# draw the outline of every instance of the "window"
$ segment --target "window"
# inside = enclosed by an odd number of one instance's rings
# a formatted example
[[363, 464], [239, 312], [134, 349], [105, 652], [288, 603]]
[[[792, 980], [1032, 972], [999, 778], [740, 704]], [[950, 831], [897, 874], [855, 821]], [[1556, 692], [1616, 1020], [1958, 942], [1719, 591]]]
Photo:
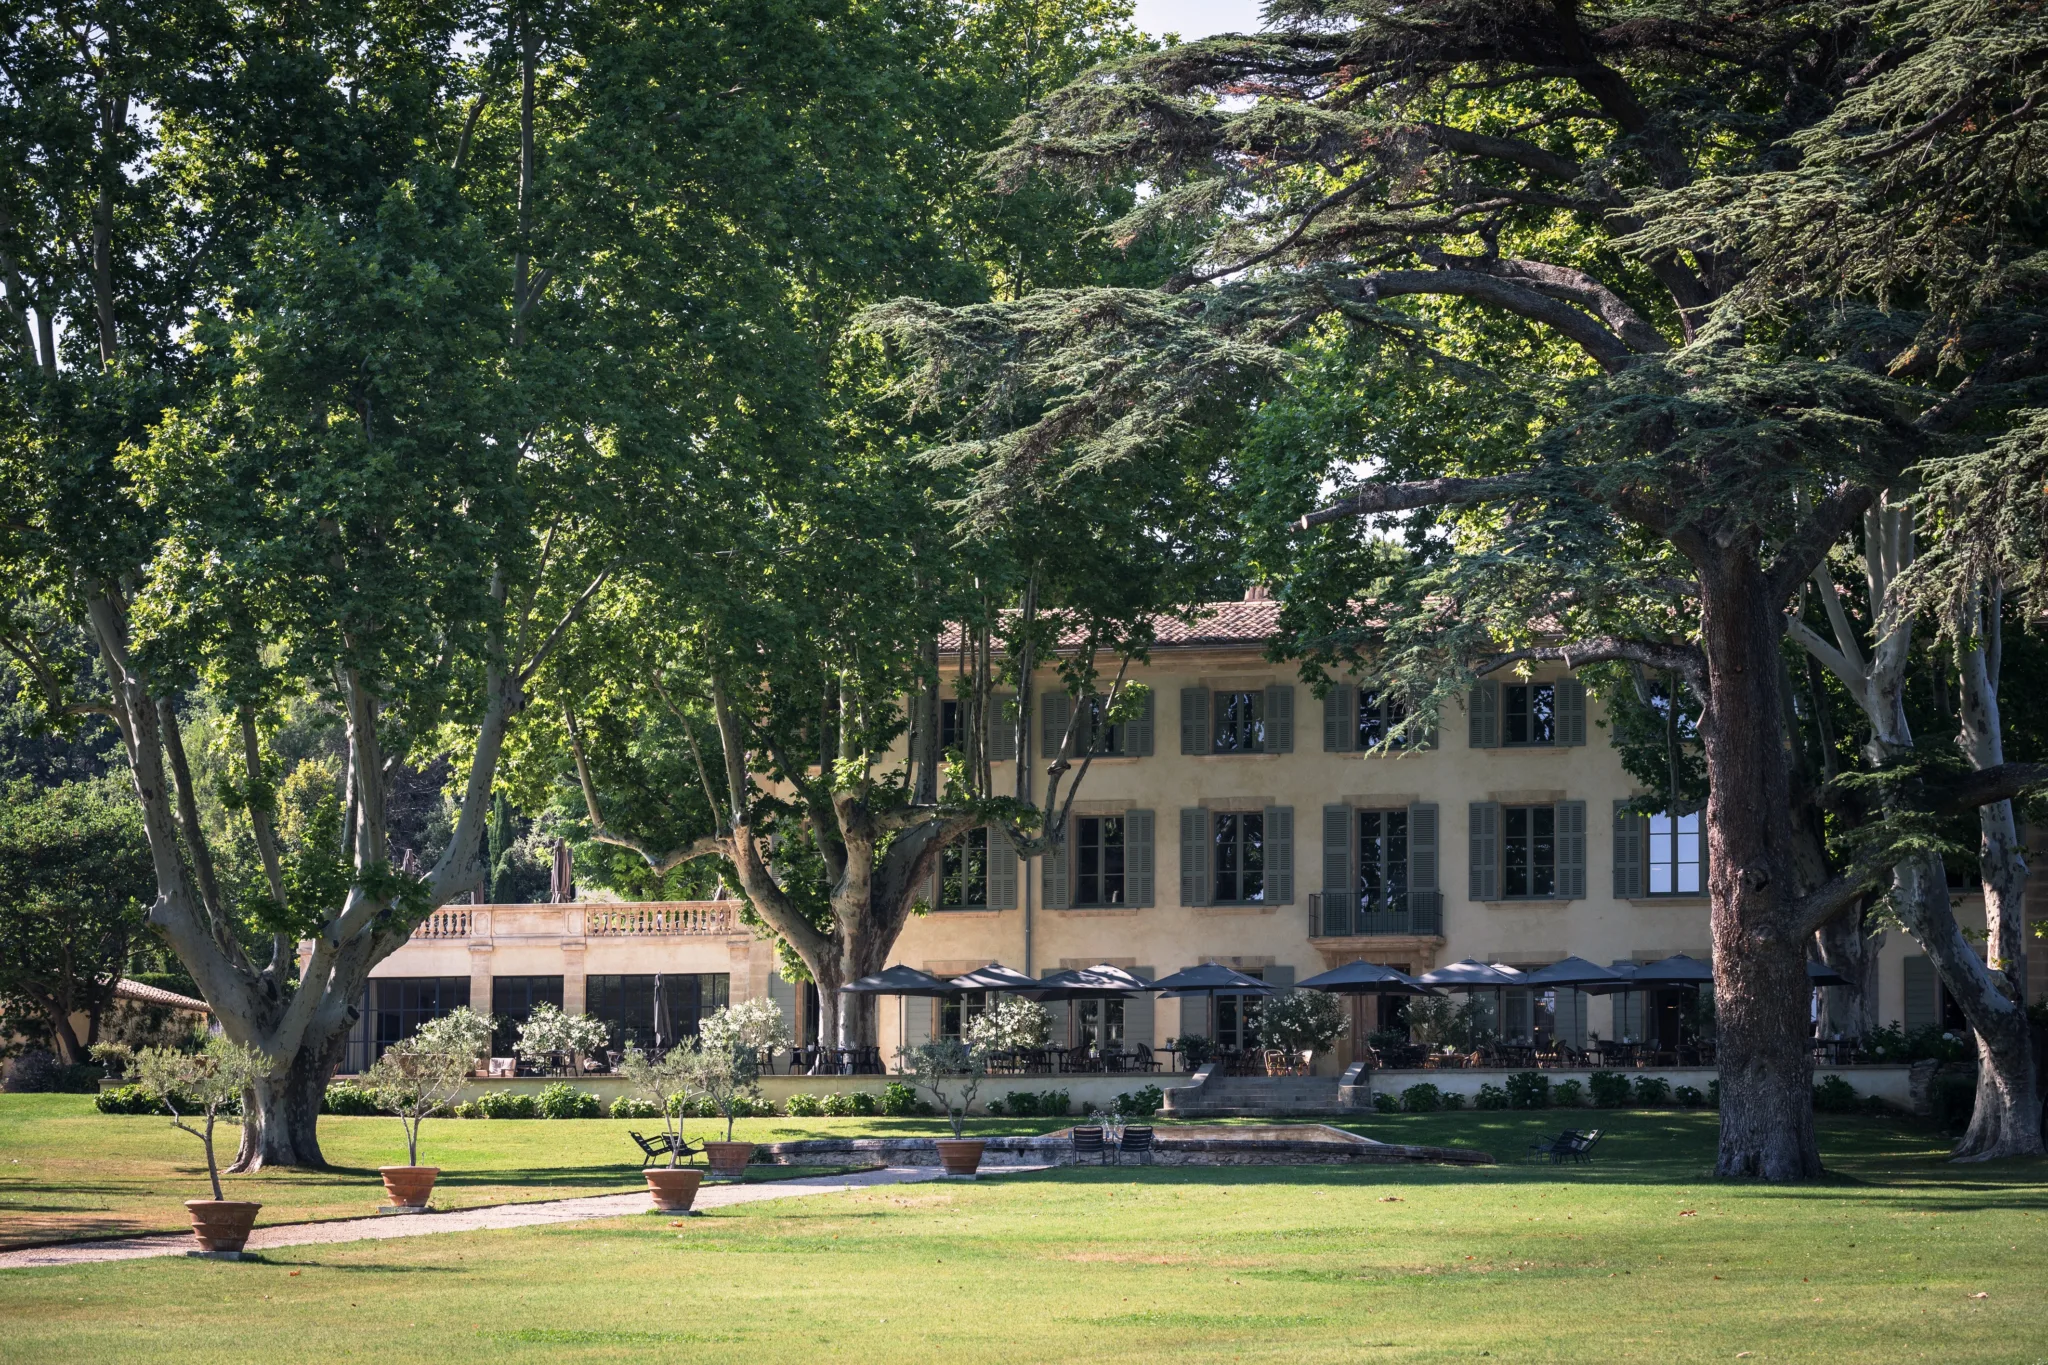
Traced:
[[1677, 816], [1666, 813], [1649, 816], [1647, 820], [1647, 848], [1648, 894], [1653, 895], [1696, 895], [1702, 892], [1700, 814], [1696, 812]]
[[1218, 692], [1214, 694], [1215, 719], [1213, 751], [1219, 753], [1258, 753], [1266, 751], [1265, 694], [1262, 690], [1245, 692]]
[[941, 997], [939, 1002], [938, 1033], [941, 1038], [960, 1039], [964, 1037], [964, 1028], [987, 1009], [988, 992], [971, 991], [955, 997]]
[[1072, 905], [1079, 907], [1119, 905], [1126, 901], [1126, 854], [1124, 817], [1077, 817], [1073, 824], [1075, 878]]
[[938, 909], [985, 909], [989, 907], [989, 830], [984, 826], [969, 831], [958, 840], [946, 846], [941, 852]]
[[1503, 686], [1503, 746], [1553, 746], [1556, 742], [1556, 689], [1554, 684], [1518, 684]]
[[1359, 909], [1367, 912], [1405, 909], [1407, 903], [1409, 860], [1409, 816], [1407, 811], [1362, 810], [1358, 814], [1359, 842]]
[[1257, 903], [1265, 900], [1265, 834], [1263, 814], [1258, 812], [1227, 812], [1215, 814], [1213, 841], [1213, 902], [1219, 904]]
[[586, 979], [586, 1012], [606, 1024], [612, 1051], [622, 1051], [631, 1044], [647, 1049], [670, 1047], [682, 1038], [695, 1035], [701, 1018], [728, 1003], [730, 976], [724, 973], [672, 973], [664, 974], [593, 974]]
[[1557, 850], [1555, 808], [1550, 806], [1508, 807], [1503, 809], [1503, 893], [1506, 898], [1549, 897], [1556, 895]]
[[563, 977], [558, 976], [503, 976], [494, 978], [492, 984], [491, 1011], [495, 1018], [493, 1056], [514, 1056], [519, 1029], [529, 1018], [535, 1005], [545, 1002], [559, 1008], [563, 1005]]
[[964, 752], [963, 714], [964, 707], [962, 702], [955, 700], [941, 700], [940, 705], [940, 747], [942, 752]]
[[[1404, 703], [1380, 692], [1360, 690], [1357, 717], [1357, 750], [1364, 751], [1381, 745], [1406, 717], [1406, 708]], [[1391, 748], [1407, 748], [1407, 737], [1393, 739]]]
[[[1260, 1044], [1259, 1020], [1261, 996], [1217, 995], [1215, 999], [1216, 1011], [1214, 1038], [1218, 1046], [1245, 1050], [1256, 1049]], [[1248, 975], [1261, 975], [1254, 972]]]
[[1076, 1000], [1072, 1006], [1078, 1045], [1092, 1049], [1120, 1050], [1124, 1044], [1126, 1033], [1126, 1001], [1121, 998], [1104, 998], [1092, 1000]]
[[412, 1036], [423, 1024], [470, 1003], [470, 978], [389, 978], [374, 980], [370, 983], [374, 1021], [374, 1046], [369, 1059], [373, 1061], [390, 1047]]

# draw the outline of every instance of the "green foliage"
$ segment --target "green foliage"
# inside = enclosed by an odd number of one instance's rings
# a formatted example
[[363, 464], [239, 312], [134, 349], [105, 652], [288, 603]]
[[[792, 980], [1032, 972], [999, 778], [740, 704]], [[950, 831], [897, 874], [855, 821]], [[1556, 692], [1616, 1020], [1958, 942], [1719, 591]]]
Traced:
[[95, 1097], [95, 1106], [100, 1113], [118, 1115], [149, 1115], [170, 1116], [171, 1110], [158, 1096], [139, 1084], [132, 1084], [101, 1091]]
[[609, 1111], [611, 1117], [617, 1119], [638, 1119], [660, 1117], [662, 1112], [660, 1106], [649, 1100], [635, 1095], [621, 1095], [613, 1101]]
[[1481, 1083], [1473, 1107], [1483, 1110], [1501, 1110], [1509, 1107], [1509, 1097], [1504, 1089], [1490, 1083]]
[[1505, 1085], [1511, 1107], [1519, 1109], [1534, 1109], [1547, 1107], [1552, 1103], [1550, 1079], [1539, 1071], [1525, 1071], [1510, 1074]]
[[1151, 1117], [1163, 1108], [1163, 1091], [1158, 1085], [1146, 1085], [1133, 1092], [1122, 1092], [1117, 1095], [1114, 1102], [1116, 1111], [1121, 1116], [1133, 1118]]
[[1558, 1083], [1551, 1088], [1550, 1101], [1554, 1107], [1569, 1108], [1583, 1107], [1586, 1093], [1585, 1086], [1576, 1079], [1568, 1079]]
[[373, 1094], [362, 1086], [344, 1081], [331, 1082], [323, 1094], [322, 1113], [356, 1117], [377, 1115], [385, 1112]]
[[1838, 1075], [1829, 1074], [1817, 1081], [1813, 1088], [1813, 1105], [1816, 1112], [1837, 1113], [1857, 1113], [1863, 1106], [1861, 1098], [1851, 1084]]
[[1661, 1077], [1639, 1076], [1634, 1079], [1633, 1100], [1638, 1107], [1663, 1107], [1672, 1104], [1672, 1091], [1669, 1081]]
[[1052, 1117], [1064, 1116], [1069, 1112], [1071, 1104], [1070, 1094], [1062, 1090], [1051, 1090], [1042, 1092], [1014, 1091], [1002, 1102], [1008, 1114], [1021, 1117], [1045, 1116]]
[[1190, 1071], [1197, 1070], [1215, 1056], [1215, 1044], [1212, 1039], [1197, 1035], [1185, 1035], [1172, 1040], [1179, 1049], [1182, 1062]]
[[820, 1096], [803, 1091], [790, 1095], [785, 1104], [785, 1109], [788, 1117], [818, 1117], [825, 1113], [824, 1104]]
[[1260, 1034], [1269, 1045], [1294, 1053], [1325, 1052], [1347, 1031], [1348, 1021], [1344, 1006], [1335, 996], [1325, 992], [1290, 989], [1269, 998], [1262, 1003], [1260, 1013]]
[[1680, 1106], [1688, 1109], [1699, 1108], [1707, 1104], [1707, 1095], [1694, 1086], [1682, 1085], [1675, 1088], [1674, 1097]]
[[1374, 1112], [1384, 1114], [1403, 1112], [1402, 1100], [1394, 1095], [1383, 1092], [1375, 1092], [1372, 1097]]
[[1419, 1083], [1408, 1087], [1402, 1091], [1400, 1098], [1401, 1107], [1405, 1112], [1416, 1113], [1434, 1112], [1442, 1107], [1443, 1092], [1432, 1083]]
[[1594, 1071], [1587, 1077], [1592, 1106], [1603, 1108], [1614, 1108], [1626, 1106], [1630, 1100], [1632, 1092], [1629, 1078], [1622, 1073], [1610, 1071]]
[[902, 1082], [891, 1082], [884, 1087], [881, 1098], [881, 1111], [884, 1115], [897, 1117], [913, 1115], [920, 1102], [915, 1090]]
[[540, 1117], [539, 1107], [533, 1095], [523, 1092], [493, 1091], [484, 1093], [460, 1106], [458, 1113], [463, 1117], [490, 1119], [531, 1119]]
[[1461, 1092], [1447, 1091], [1441, 1096], [1441, 1108], [1446, 1111], [1462, 1110], [1466, 1105], [1467, 1097]]
[[602, 1116], [602, 1105], [597, 1095], [579, 1090], [565, 1082], [555, 1082], [543, 1088], [538, 1097], [537, 1106], [540, 1117], [546, 1119], [570, 1119], [597, 1118]]

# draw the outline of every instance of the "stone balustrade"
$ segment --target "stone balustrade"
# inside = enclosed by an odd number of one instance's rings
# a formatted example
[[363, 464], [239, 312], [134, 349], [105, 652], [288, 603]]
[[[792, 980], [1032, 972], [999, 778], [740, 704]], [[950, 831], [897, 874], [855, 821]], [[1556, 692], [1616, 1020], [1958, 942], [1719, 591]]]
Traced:
[[693, 901], [689, 902], [593, 903], [450, 906], [434, 911], [413, 932], [413, 940], [465, 940], [473, 942], [526, 939], [580, 940], [586, 936], [609, 939], [632, 937], [722, 937], [744, 932], [735, 901]]

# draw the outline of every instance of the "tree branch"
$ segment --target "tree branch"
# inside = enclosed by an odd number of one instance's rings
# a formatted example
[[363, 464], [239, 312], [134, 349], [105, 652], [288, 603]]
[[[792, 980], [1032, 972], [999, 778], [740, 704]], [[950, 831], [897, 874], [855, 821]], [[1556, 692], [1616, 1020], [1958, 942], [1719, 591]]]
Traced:
[[1348, 518], [1434, 506], [1464, 506], [1509, 499], [1542, 491], [1540, 484], [1525, 474], [1470, 478], [1441, 478], [1390, 484], [1366, 485], [1351, 492], [1341, 499], [1306, 515], [1297, 523], [1300, 529]]

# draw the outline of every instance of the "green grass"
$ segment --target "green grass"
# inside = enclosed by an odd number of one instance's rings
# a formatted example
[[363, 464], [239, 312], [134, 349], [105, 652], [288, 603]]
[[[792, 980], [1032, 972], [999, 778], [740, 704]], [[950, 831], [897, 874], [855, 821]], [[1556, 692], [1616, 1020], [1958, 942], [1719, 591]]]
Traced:
[[[2048, 1162], [1951, 1167], [1938, 1136], [1885, 1119], [1823, 1120], [1830, 1180], [1796, 1189], [1712, 1182], [1713, 1114], [1601, 1113], [1610, 1135], [1595, 1166], [1072, 1169], [965, 1184], [898, 1187], [730, 1208], [681, 1224], [641, 1217], [543, 1228], [292, 1249], [239, 1265], [169, 1260], [0, 1273], [10, 1362], [72, 1361], [148, 1353], [153, 1361], [271, 1362], [302, 1359], [590, 1361], [641, 1354], [667, 1361], [1177, 1361], [1628, 1360], [2030, 1361], [2048, 1359], [2039, 1267], [2048, 1259]], [[1465, 1114], [1367, 1117], [1360, 1128], [1383, 1139], [1518, 1152], [1558, 1114]]]
[[[89, 1095], [0, 1095], [0, 1249], [56, 1241], [188, 1228], [181, 1201], [208, 1194], [202, 1146], [163, 1118], [98, 1114]], [[659, 1120], [428, 1120], [423, 1129], [421, 1161], [442, 1168], [433, 1199], [437, 1208], [450, 1209], [640, 1189], [641, 1154], [626, 1133], [659, 1131]], [[265, 1224], [364, 1216], [384, 1201], [376, 1167], [405, 1161], [402, 1130], [394, 1117], [329, 1117], [321, 1121], [322, 1148], [334, 1167], [326, 1171], [281, 1170], [224, 1178], [228, 1197], [259, 1200]], [[761, 1142], [830, 1135], [943, 1132], [941, 1120], [864, 1119], [743, 1120], [734, 1137]], [[975, 1125], [991, 1131], [1046, 1131], [1064, 1121], [1016, 1120]], [[693, 1118], [685, 1126], [692, 1139], [723, 1135], [723, 1125]], [[231, 1159], [240, 1128], [224, 1127], [216, 1135], [223, 1161]]]

